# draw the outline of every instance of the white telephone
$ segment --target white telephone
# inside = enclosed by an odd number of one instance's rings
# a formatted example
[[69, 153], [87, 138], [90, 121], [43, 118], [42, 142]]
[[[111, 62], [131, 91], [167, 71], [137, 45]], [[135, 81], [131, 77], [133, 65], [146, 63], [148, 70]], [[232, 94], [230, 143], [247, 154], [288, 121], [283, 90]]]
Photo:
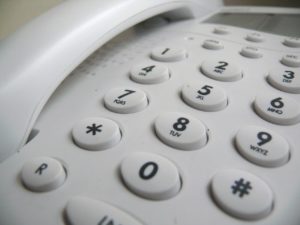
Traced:
[[195, 0], [117, 0], [105, 1], [87, 0], [83, 1], [67, 0], [42, 15], [0, 43], [0, 225], [30, 225], [34, 224], [55, 225], [91, 225], [150, 224], [164, 225], [229, 224], [300, 225], [300, 215], [296, 211], [300, 206], [300, 178], [295, 174], [300, 168], [300, 55], [300, 10], [288, 8], [238, 7], [221, 7], [221, 1], [204, 2]]

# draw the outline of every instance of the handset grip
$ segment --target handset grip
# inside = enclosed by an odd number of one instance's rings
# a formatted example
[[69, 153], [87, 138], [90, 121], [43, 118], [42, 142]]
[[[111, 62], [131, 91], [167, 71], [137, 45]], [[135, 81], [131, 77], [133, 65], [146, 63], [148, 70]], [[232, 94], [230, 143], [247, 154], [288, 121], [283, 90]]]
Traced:
[[193, 12], [197, 6], [194, 2], [185, 0], [111, 0], [107, 1], [91, 0], [67, 0], [36, 19], [10, 37], [0, 43], [0, 163], [19, 150], [25, 143], [35, 122], [43, 107], [51, 95], [69, 73], [94, 51], [110, 39], [126, 29], [146, 19], [158, 14], [172, 10], [178, 9], [178, 17], [183, 15], [193, 17]]

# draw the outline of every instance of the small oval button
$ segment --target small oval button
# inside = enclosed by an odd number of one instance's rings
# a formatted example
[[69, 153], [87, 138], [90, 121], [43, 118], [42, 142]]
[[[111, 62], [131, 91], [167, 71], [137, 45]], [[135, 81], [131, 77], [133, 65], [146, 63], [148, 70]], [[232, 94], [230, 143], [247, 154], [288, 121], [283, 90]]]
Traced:
[[143, 225], [134, 218], [119, 209], [112, 206], [104, 202], [95, 200], [84, 197], [75, 197], [69, 200], [65, 209], [68, 222], [72, 225], [122, 225]]
[[22, 169], [21, 178], [23, 183], [29, 190], [39, 192], [50, 191], [55, 189], [61, 186], [64, 182], [66, 178], [66, 173], [63, 166], [58, 160], [48, 157], [39, 157], [31, 160], [25, 163]]
[[180, 176], [178, 170], [174, 164], [167, 159], [161, 156], [154, 154], [143, 152], [138, 152], [128, 156], [122, 161], [120, 169], [122, 178], [129, 190], [138, 195], [144, 198], [155, 200], [161, 200], [168, 199], [174, 196], [178, 193], [181, 188], [181, 183]]

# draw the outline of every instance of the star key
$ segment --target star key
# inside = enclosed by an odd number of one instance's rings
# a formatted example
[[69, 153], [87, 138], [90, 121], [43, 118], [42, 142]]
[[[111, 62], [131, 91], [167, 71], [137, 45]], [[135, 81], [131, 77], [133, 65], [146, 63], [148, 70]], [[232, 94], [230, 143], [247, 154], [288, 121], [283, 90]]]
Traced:
[[86, 127], [87, 129], [86, 133], [88, 134], [88, 133], [92, 132], [92, 135], [96, 135], [98, 131], [99, 133], [103, 131], [100, 129], [102, 126], [103, 125], [97, 125], [94, 123], [93, 122], [92, 126], [88, 126]]

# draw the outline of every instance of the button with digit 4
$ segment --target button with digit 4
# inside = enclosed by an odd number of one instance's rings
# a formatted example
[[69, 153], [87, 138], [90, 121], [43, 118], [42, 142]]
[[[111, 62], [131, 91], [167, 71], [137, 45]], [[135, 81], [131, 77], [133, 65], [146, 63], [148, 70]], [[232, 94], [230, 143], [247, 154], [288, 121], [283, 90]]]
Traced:
[[148, 99], [145, 93], [141, 90], [134, 88], [115, 88], [111, 90], [104, 96], [104, 101], [106, 108], [114, 112], [119, 113], [127, 114], [128, 113], [134, 113], [142, 110], [146, 108], [148, 104]]
[[170, 113], [165, 113], [157, 117], [154, 125], [156, 133], [160, 140], [166, 144], [172, 147], [183, 150], [193, 150], [198, 149], [202, 147], [206, 144], [208, 139], [207, 134], [207, 130], [203, 123], [197, 119], [191, 116], [180, 113], [174, 112], [168, 112]]
[[94, 151], [103, 150], [112, 147], [118, 143], [121, 139], [121, 133], [119, 127], [117, 123], [109, 119], [98, 117], [87, 118], [82, 120], [75, 124], [72, 130], [72, 134], [74, 142], [81, 148], [88, 150]]
[[226, 60], [218, 60], [212, 59], [214, 60], [206, 60], [202, 63], [201, 67], [201, 71], [208, 77], [216, 80], [223, 81], [236, 81], [242, 78], [242, 72], [240, 68], [236, 65], [233, 63]]
[[276, 124], [285, 125], [290, 125], [298, 123], [300, 119], [300, 107], [299, 103], [291, 98], [265, 94], [263, 95], [257, 96], [254, 102], [254, 106], [255, 110], [259, 116], [268, 121]]
[[299, 94], [300, 92], [300, 75], [299, 70], [287, 69], [278, 69], [276, 70], [272, 70], [269, 74], [267, 78], [268, 82], [273, 86], [278, 89], [285, 92], [291, 93], [295, 93]]
[[124, 182], [127, 187], [134, 193], [144, 198], [156, 200], [162, 200], [170, 198], [176, 195], [180, 191], [181, 187], [181, 183], [180, 176], [178, 170], [174, 164], [167, 159], [161, 156], [154, 154], [143, 152], [138, 152], [132, 154], [128, 156], [122, 161], [120, 169], [121, 175]]
[[64, 168], [61, 163], [57, 160], [53, 158], [47, 157], [39, 157], [30, 160], [24, 164], [21, 174], [21, 178], [23, 183], [29, 190], [39, 192], [51, 191], [61, 186], [64, 182], [66, 178], [66, 173]]
[[163, 82], [169, 79], [170, 77], [170, 73], [168, 67], [164, 65], [161, 65], [153, 63], [145, 63], [138, 65], [134, 66], [131, 70], [130, 76], [133, 81], [143, 84], [155, 84]]
[[290, 152], [290, 148], [288, 143], [283, 137], [271, 130], [260, 127], [254, 126], [248, 126], [239, 130], [236, 136], [235, 141], [237, 148], [241, 155], [250, 161], [261, 166], [270, 167], [277, 167], [282, 165], [286, 163], [289, 159]]
[[272, 191], [264, 181], [257, 177], [249, 173], [244, 171], [234, 170], [225, 170], [227, 171], [218, 172], [213, 178], [211, 184], [212, 194], [216, 203], [217, 203], [219, 207], [227, 213], [235, 217], [247, 220], [257, 220], [266, 217], [272, 211], [273, 205], [273, 195]]
[[164, 62], [168, 62], [179, 61], [184, 59], [187, 58], [187, 52], [185, 48], [173, 47], [157, 47], [151, 51], [151, 57], [155, 60]]
[[207, 111], [217, 111], [222, 109], [226, 107], [228, 103], [226, 92], [222, 89], [214, 85], [210, 84], [202, 83], [198, 83], [200, 84], [187, 84], [183, 86], [182, 91], [182, 97], [185, 103], [186, 103], [192, 107], [200, 110]]

